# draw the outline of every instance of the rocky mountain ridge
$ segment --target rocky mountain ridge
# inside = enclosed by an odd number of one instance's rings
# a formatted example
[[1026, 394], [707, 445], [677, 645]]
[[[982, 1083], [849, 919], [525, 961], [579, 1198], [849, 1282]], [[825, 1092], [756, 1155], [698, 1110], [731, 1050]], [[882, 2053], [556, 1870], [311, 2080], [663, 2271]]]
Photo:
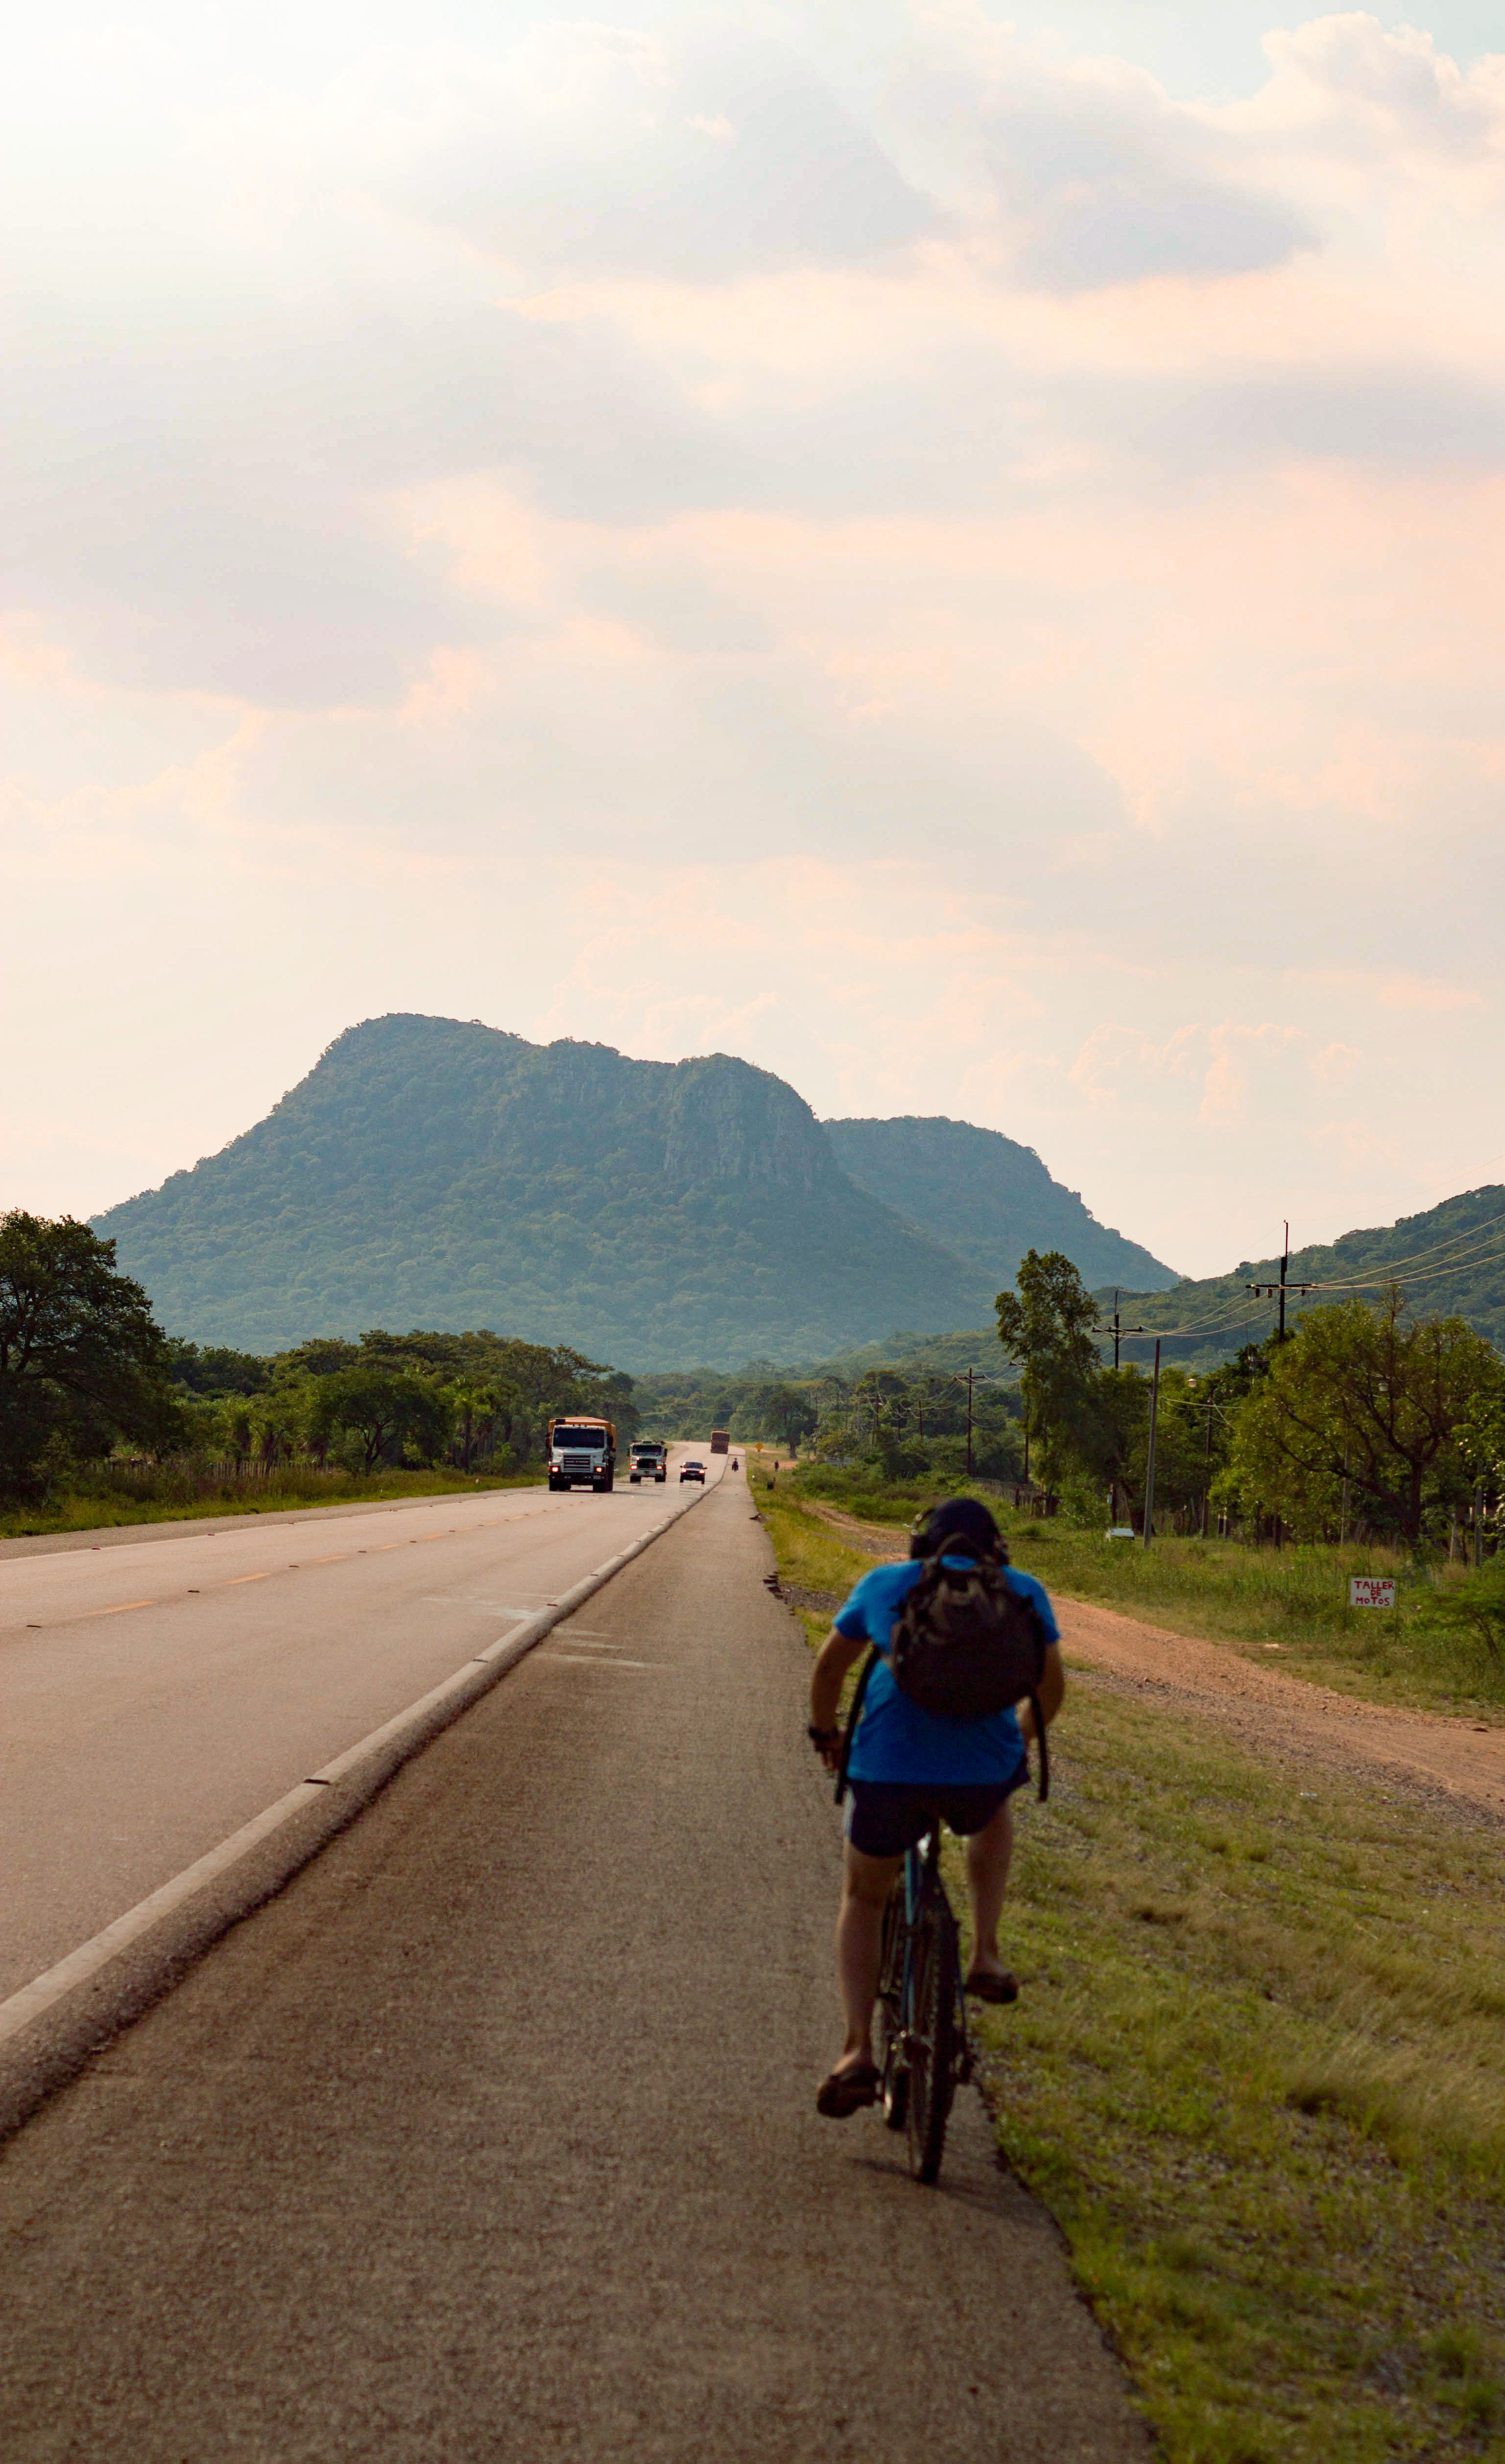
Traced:
[[[887, 1199], [882, 1175], [852, 1173], [843, 1162], [844, 1132], [886, 1125], [822, 1125], [792, 1086], [731, 1055], [660, 1064], [567, 1039], [544, 1046], [476, 1023], [395, 1013], [347, 1029], [263, 1120], [214, 1155], [95, 1220], [174, 1332], [259, 1351], [379, 1325], [462, 1331], [482, 1327], [579, 1348], [626, 1368], [821, 1356], [904, 1326], [923, 1331], [985, 1323], [1023, 1247], [991, 1260], [984, 1199], [972, 1194], [963, 1249], [936, 1235], [945, 1208], [911, 1155], [901, 1203]], [[1117, 1243], [1033, 1158], [1032, 1173], [1074, 1209], [1083, 1239]], [[1173, 1280], [1146, 1252], [1121, 1243], [1138, 1266]], [[941, 1130], [984, 1141], [994, 1134], [941, 1123]], [[995, 1191], [998, 1225], [1015, 1220]]]

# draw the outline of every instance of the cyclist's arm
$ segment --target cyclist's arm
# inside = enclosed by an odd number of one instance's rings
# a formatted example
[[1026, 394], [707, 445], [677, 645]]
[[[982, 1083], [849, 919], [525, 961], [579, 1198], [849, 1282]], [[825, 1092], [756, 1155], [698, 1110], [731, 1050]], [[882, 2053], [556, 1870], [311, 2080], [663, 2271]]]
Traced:
[[[1047, 1649], [1038, 1695], [1042, 1716], [1047, 1726], [1055, 1718], [1064, 1698], [1065, 1677], [1058, 1644], [1050, 1644]], [[1035, 1732], [1032, 1705], [1026, 1704], [1020, 1706], [1018, 1715], [1022, 1731], [1028, 1740], [1033, 1740]]]
[[850, 1639], [833, 1627], [816, 1658], [811, 1677], [810, 1699], [810, 1721], [812, 1727], [826, 1731], [837, 1726], [841, 1691], [848, 1673], [868, 1648], [866, 1638]]

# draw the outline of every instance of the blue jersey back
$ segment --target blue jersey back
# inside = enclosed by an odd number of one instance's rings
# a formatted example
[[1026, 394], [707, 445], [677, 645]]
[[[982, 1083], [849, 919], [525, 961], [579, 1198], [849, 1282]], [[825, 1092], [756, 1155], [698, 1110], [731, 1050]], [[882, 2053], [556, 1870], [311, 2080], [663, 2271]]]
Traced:
[[[1006, 1784], [1017, 1775], [1026, 1752], [1015, 1714], [1011, 1708], [979, 1721], [961, 1721], [923, 1711], [899, 1690], [889, 1664], [890, 1637], [902, 1601], [924, 1569], [920, 1560], [907, 1560], [874, 1568], [859, 1580], [834, 1618], [836, 1630], [851, 1639], [867, 1639], [881, 1655], [869, 1682], [848, 1768], [851, 1779], [916, 1786]], [[1007, 1584], [1034, 1606], [1050, 1642], [1059, 1641], [1059, 1630], [1046, 1591], [1035, 1578], [1010, 1567], [1005, 1571]], [[945, 1562], [962, 1565], [970, 1561], [959, 1555]]]

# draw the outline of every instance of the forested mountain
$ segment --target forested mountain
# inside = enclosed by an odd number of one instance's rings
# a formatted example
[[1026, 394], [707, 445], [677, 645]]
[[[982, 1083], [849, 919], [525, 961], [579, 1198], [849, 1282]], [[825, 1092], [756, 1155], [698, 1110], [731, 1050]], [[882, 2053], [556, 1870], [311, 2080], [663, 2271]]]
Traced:
[[[1357, 1297], [1378, 1302], [1394, 1281], [1418, 1314], [1456, 1314], [1505, 1350], [1505, 1186], [1486, 1185], [1385, 1227], [1350, 1231], [1329, 1244], [1313, 1244], [1292, 1252], [1288, 1271], [1288, 1325], [1295, 1325], [1304, 1308]], [[1122, 1320], [1170, 1334], [1162, 1354], [1191, 1365], [1225, 1358], [1246, 1342], [1263, 1340], [1275, 1321], [1276, 1303], [1268, 1296], [1252, 1297], [1247, 1287], [1279, 1283], [1279, 1258], [1243, 1262], [1228, 1275], [1180, 1283], [1172, 1291], [1120, 1292]], [[1147, 1338], [1125, 1347], [1125, 1357], [1143, 1358], [1151, 1348]], [[1303, 1297], [1301, 1285], [1316, 1287]]]
[[[174, 1333], [259, 1352], [372, 1327], [492, 1328], [540, 1343], [567, 1342], [630, 1370], [690, 1361], [730, 1366], [750, 1354], [818, 1358], [904, 1327], [920, 1330], [986, 1325], [1023, 1243], [1071, 1237], [1117, 1243], [1029, 1156], [1043, 1210], [1034, 1227], [1020, 1203], [994, 1257], [988, 1248], [987, 1207], [1004, 1221], [1003, 1200], [978, 1168], [959, 1204], [964, 1245], [941, 1241], [956, 1138], [987, 1139], [956, 1124], [892, 1125], [948, 1133], [930, 1147], [935, 1187], [926, 1189], [924, 1152], [909, 1153], [901, 1206], [844, 1169], [834, 1140], [786, 1083], [725, 1054], [671, 1065], [632, 1060], [607, 1046], [564, 1041], [544, 1046], [475, 1023], [396, 1014], [349, 1029], [264, 1120], [215, 1155], [96, 1220]], [[1162, 1275], [1144, 1251], [1123, 1251]]]
[[993, 1287], [847, 1180], [808, 1105], [781, 1080], [726, 1055], [671, 1065], [631, 1060], [607, 1047], [564, 1041], [542, 1047], [480, 1025], [393, 1015], [349, 1029], [266, 1118], [220, 1153], [98, 1220], [174, 1332], [259, 1351], [373, 1326], [492, 1327], [538, 1342], [564, 1341], [628, 1368], [689, 1359], [726, 1363], [755, 1352], [818, 1355], [900, 1322], [939, 1327], [985, 1317]]
[[854, 1182], [945, 1245], [997, 1290], [1011, 1282], [1019, 1260], [1029, 1248], [1063, 1250], [1089, 1285], [1121, 1284], [1155, 1292], [1176, 1284], [1177, 1276], [1139, 1244], [1096, 1221], [1078, 1195], [1056, 1182], [1034, 1151], [992, 1131], [942, 1117], [907, 1116], [892, 1119], [836, 1119], [823, 1123], [839, 1163]]

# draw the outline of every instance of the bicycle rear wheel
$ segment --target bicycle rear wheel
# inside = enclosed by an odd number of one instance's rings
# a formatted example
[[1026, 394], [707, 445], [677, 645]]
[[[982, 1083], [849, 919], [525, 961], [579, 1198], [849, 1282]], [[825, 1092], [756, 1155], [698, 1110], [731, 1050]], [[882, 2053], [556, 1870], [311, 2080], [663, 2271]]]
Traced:
[[903, 1989], [907, 1932], [903, 1879], [896, 1883], [885, 1907], [879, 1974], [877, 2023], [881, 2111], [886, 2126], [895, 2132], [905, 2128], [908, 2103], [908, 2069], [903, 2028]]
[[912, 1988], [907, 2115], [911, 2167], [921, 2183], [934, 2184], [940, 2172], [954, 2086], [956, 2016], [960, 1978], [955, 1926], [947, 1911], [931, 1902], [921, 1907], [912, 1939]]

